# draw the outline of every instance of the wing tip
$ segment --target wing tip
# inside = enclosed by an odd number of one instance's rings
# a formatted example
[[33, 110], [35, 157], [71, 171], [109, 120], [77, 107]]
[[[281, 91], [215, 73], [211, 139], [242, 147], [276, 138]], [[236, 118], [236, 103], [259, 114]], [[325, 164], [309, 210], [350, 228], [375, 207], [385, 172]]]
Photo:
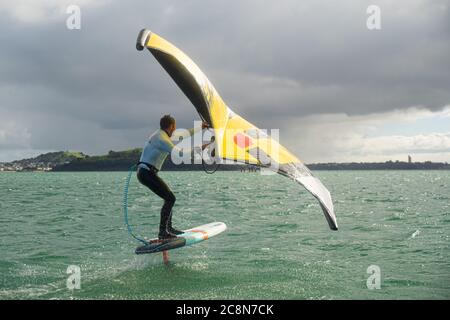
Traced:
[[328, 222], [329, 226], [332, 231], [338, 231], [338, 226], [336, 221], [334, 220], [333, 220], [327, 216], [326, 217], [326, 218]]
[[147, 29], [144, 28], [139, 32], [136, 43], [136, 48], [138, 51], [142, 51], [145, 47], [147, 43], [149, 38], [151, 35], [151, 31]]
[[332, 231], [338, 231], [338, 227], [335, 215], [330, 211], [328, 209], [323, 203], [319, 201], [321, 207], [323, 211], [325, 217], [328, 223], [329, 227]]

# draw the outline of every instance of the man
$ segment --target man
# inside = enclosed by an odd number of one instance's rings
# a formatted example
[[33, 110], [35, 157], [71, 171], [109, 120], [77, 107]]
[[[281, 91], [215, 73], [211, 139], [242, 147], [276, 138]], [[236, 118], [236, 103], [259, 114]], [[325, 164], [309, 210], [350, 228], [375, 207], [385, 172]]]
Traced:
[[[173, 151], [179, 154], [183, 151], [175, 145], [170, 138], [176, 129], [176, 122], [174, 118], [169, 115], [164, 115], [160, 120], [160, 129], [153, 133], [144, 147], [138, 165], [137, 175], [139, 182], [147, 187], [164, 200], [160, 215], [160, 225], [158, 239], [172, 239], [183, 232], [172, 227], [172, 208], [176, 200], [175, 196], [171, 190], [162, 179], [158, 176], [158, 172], [161, 168], [168, 155]], [[197, 131], [194, 129], [189, 129], [189, 136], [191, 136]], [[202, 123], [202, 129], [209, 127], [207, 123]], [[201, 147], [203, 149], [209, 144], [205, 144]]]

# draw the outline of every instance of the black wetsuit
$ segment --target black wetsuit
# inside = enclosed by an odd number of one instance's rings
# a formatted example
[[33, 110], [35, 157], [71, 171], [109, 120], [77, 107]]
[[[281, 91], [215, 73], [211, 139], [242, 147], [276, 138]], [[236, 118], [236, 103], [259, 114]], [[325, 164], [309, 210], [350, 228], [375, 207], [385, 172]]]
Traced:
[[172, 208], [176, 200], [175, 196], [171, 190], [167, 185], [158, 175], [158, 170], [154, 167], [148, 164], [147, 165], [150, 170], [144, 169], [146, 168], [139, 167], [137, 173], [137, 177], [140, 183], [148, 187], [152, 191], [164, 200], [164, 204], [161, 210], [160, 217], [160, 225], [159, 236], [164, 237], [171, 228], [172, 230]]

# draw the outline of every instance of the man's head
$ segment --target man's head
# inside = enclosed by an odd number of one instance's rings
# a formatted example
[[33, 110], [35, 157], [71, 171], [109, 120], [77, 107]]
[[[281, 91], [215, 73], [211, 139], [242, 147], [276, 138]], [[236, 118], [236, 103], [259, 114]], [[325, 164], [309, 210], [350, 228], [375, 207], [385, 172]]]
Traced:
[[176, 122], [174, 118], [170, 115], [164, 115], [160, 120], [160, 128], [165, 131], [166, 131], [169, 136], [170, 138], [176, 129]]

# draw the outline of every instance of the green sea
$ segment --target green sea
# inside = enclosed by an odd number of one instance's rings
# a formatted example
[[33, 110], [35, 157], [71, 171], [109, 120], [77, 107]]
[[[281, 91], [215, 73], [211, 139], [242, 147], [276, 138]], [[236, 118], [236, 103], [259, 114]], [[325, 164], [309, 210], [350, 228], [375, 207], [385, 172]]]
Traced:
[[[135, 256], [134, 250], [139, 244], [129, 236], [123, 220], [122, 201], [126, 172], [23, 173], [9, 172], [0, 173], [0, 299], [450, 299], [450, 171], [319, 171], [315, 173], [329, 189], [332, 195], [340, 229], [335, 232], [329, 229], [317, 201], [300, 186], [289, 179], [276, 175], [265, 176], [258, 173], [220, 172], [210, 175], [200, 172], [160, 172], [178, 198], [174, 208], [174, 227], [185, 229], [215, 221], [225, 222], [229, 228], [223, 233], [199, 244], [170, 251], [170, 265], [163, 265], [161, 254]], [[162, 201], [139, 184], [133, 175], [129, 192], [130, 223], [138, 235], [156, 237]], [[69, 265], [79, 266], [80, 289], [67, 289], [68, 270]], [[379, 289], [368, 289], [369, 265], [379, 267]]]

